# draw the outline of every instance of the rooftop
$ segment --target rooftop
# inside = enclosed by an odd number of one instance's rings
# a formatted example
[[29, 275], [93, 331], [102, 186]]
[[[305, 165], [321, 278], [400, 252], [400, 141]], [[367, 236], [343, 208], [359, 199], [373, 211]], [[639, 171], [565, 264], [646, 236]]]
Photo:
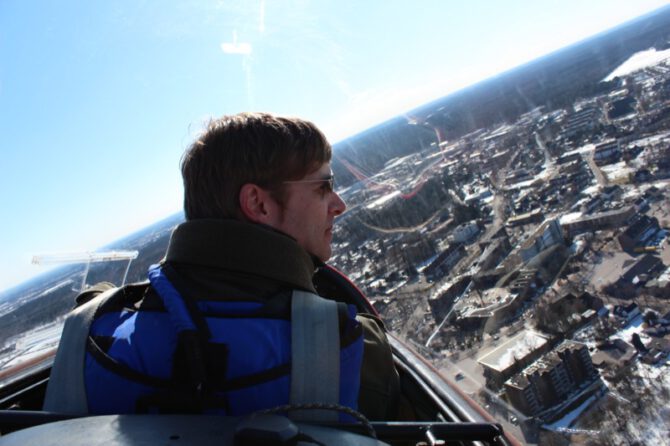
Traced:
[[523, 330], [492, 351], [480, 358], [478, 362], [484, 366], [497, 371], [501, 372], [507, 369], [517, 361], [525, 357], [544, 346], [548, 343], [549, 339], [547, 335], [531, 330]]

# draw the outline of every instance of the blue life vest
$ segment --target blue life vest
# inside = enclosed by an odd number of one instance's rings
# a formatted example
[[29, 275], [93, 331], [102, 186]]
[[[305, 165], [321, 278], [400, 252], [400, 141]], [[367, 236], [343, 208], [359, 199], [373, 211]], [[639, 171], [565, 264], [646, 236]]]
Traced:
[[[90, 414], [111, 414], [145, 412], [200, 412], [239, 416], [289, 403], [291, 375], [291, 319], [285, 308], [278, 311], [276, 302], [220, 301], [188, 298], [175, 287], [172, 279], [176, 273], [168, 265], [155, 266], [149, 269], [150, 285], [160, 298], [165, 309], [134, 308], [137, 298], [121, 289], [119, 296], [108, 305], [103, 304], [92, 323], [86, 349], [84, 378]], [[339, 404], [357, 409], [363, 348], [362, 326], [355, 319], [355, 306], [338, 303], [340, 342], [340, 369]]]

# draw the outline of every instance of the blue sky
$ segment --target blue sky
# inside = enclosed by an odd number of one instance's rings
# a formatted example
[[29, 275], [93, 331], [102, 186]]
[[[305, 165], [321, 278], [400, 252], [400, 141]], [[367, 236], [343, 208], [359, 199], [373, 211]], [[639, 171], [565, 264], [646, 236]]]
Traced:
[[182, 153], [208, 117], [249, 110], [259, 110], [304, 117], [317, 123], [334, 142], [392, 116], [607, 29], [665, 5], [667, 1], [644, 0], [472, 1], [288, 1], [71, 1], [3, 0], [0, 4], [0, 141], [2, 153], [0, 184], [1, 232], [0, 291], [44, 270], [29, 263], [34, 253], [93, 250], [181, 209], [182, 191], [178, 165]]

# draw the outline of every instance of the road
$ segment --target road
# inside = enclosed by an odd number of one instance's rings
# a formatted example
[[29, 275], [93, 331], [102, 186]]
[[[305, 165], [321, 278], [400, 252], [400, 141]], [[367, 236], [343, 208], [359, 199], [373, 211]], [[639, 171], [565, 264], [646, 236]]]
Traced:
[[[497, 340], [487, 336], [479, 349], [461, 353], [457, 358], [453, 357], [446, 360], [443, 366], [439, 368], [441, 374], [450, 380], [464, 393], [472, 398], [494, 417], [494, 419], [502, 425], [505, 432], [511, 433], [516, 439], [523, 440], [524, 444], [531, 444], [526, 441], [522, 432], [518, 425], [518, 421], [513, 423], [509, 420], [521, 420], [526, 417], [486, 388], [483, 368], [476, 360], [485, 355], [503, 343], [517, 331], [504, 327], [501, 331]], [[482, 390], [486, 391], [492, 401], [499, 401], [499, 403], [490, 405], [482, 401], [478, 393]]]
[[587, 162], [596, 179], [597, 183], [601, 186], [607, 186], [608, 182], [606, 177], [603, 174], [600, 168], [595, 164], [594, 158], [595, 150], [590, 150], [585, 156]]
[[538, 133], [534, 133], [534, 137], [537, 144], [540, 149], [544, 153], [545, 159], [545, 169], [549, 169], [555, 167], [555, 161], [541, 139]]

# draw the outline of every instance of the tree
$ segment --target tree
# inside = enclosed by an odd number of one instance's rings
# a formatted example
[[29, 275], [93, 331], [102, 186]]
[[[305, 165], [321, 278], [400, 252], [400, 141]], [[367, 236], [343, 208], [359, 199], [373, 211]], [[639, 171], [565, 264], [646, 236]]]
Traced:
[[660, 316], [657, 312], [651, 309], [649, 309], [644, 312], [643, 317], [644, 322], [649, 326], [654, 325], [654, 323]]
[[608, 339], [616, 330], [610, 318], [598, 318], [594, 324], [594, 336], [596, 341], [603, 341]]

